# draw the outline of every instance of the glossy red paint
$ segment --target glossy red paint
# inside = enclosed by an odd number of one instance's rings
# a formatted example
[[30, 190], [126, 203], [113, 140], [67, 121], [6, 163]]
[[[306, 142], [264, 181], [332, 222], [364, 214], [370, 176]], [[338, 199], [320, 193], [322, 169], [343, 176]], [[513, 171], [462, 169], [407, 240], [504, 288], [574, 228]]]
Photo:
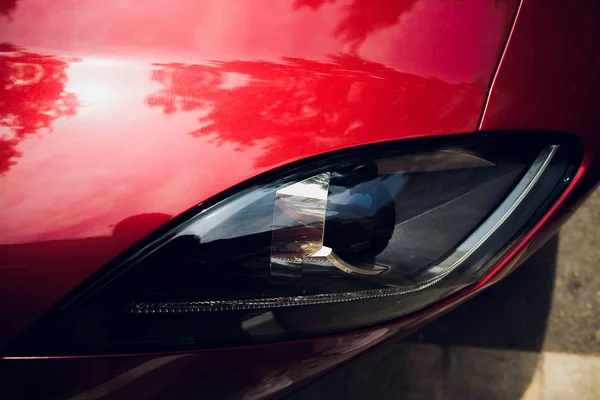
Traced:
[[599, 107], [597, 94], [600, 87], [600, 55], [597, 50], [600, 45], [600, 27], [597, 20], [600, 15], [600, 2], [572, 2], [566, 3], [556, 0], [524, 0], [519, 8], [517, 17], [498, 70], [493, 82], [480, 126], [480, 130], [532, 130], [565, 132], [578, 136], [584, 144], [585, 154], [581, 165], [569, 188], [550, 212], [507, 259], [496, 268], [497, 275], [491, 275], [487, 280], [497, 280], [511, 271], [525, 256], [541, 246], [576, 209], [597, 184], [600, 177], [600, 135], [597, 130], [600, 125]]
[[[41, 137], [3, 125], [13, 135], [0, 149], [8, 162], [0, 182], [0, 210], [2, 247], [0, 261], [11, 255], [10, 265], [16, 266], [0, 284], [0, 295], [10, 294], [11, 308], [2, 297], [2, 321], [13, 321], [12, 330], [20, 329], [103, 263], [176, 214], [242, 180], [283, 163], [329, 150], [389, 139], [475, 131], [487, 88], [515, 4], [487, 1], [456, 3], [412, 1], [400, 19], [390, 17], [397, 1], [382, 6], [383, 13], [351, 18], [351, 12], [367, 2], [353, 1], [350, 8], [338, 8], [342, 3], [319, 0], [269, 7], [281, 17], [263, 16], [264, 5], [241, 7], [222, 28], [228, 6], [193, 6], [197, 12], [180, 12], [151, 1], [148, 8], [127, 19], [128, 8], [120, 21], [139, 23], [140, 36], [121, 38], [124, 27], [109, 28], [116, 17], [99, 14], [95, 5], [85, 12], [57, 1], [58, 20], [67, 25], [51, 38], [42, 26], [18, 42], [25, 28], [9, 36], [15, 47], [0, 58], [13, 68], [10, 57], [31, 55], [44, 71], [65, 62], [70, 83], [74, 66], [81, 66], [81, 81], [117, 88], [107, 95], [92, 84], [87, 107], [78, 106], [75, 117], [61, 99], [74, 92], [80, 99], [85, 89], [61, 89], [65, 96], [41, 103], [40, 110], [66, 110], [50, 116], [54, 130]], [[599, 15], [594, 3], [524, 0], [493, 85], [479, 127], [484, 130], [557, 130], [579, 135], [587, 146], [583, 164], [558, 203], [486, 280], [429, 309], [385, 327], [331, 337], [257, 347], [207, 351], [190, 354], [37, 360], [6, 360], [0, 363], [4, 377], [28, 377], [28, 389], [34, 390], [31, 379], [45, 385], [40, 395], [55, 396], [112, 394], [111, 398], [207, 396], [260, 398], [286, 390], [396, 333], [405, 335], [505, 275], [554, 233], [598, 180], [598, 116], [594, 114], [599, 75], [597, 47], [600, 36], [593, 17]], [[435, 25], [452, 16], [453, 7], [465, 7], [456, 26], [468, 25], [465, 32], [454, 37]], [[19, 15], [21, 4], [13, 11], [13, 23], [26, 25], [43, 20], [41, 7]], [[432, 63], [426, 52], [439, 47], [455, 52]], [[487, 49], [469, 45], [472, 33], [490, 41]], [[95, 12], [101, 28], [97, 34], [83, 22]], [[172, 23], [147, 24], [161, 10]], [[428, 37], [406, 39], [405, 28]], [[33, 90], [32, 99], [51, 91], [50, 87]], [[15, 76], [36, 76], [19, 65]], [[109, 99], [110, 108], [93, 101], [102, 95]], [[426, 13], [406, 24], [409, 13]], [[64, 17], [76, 13], [72, 27]], [[82, 42], [73, 39], [76, 31], [82, 32]], [[32, 291], [40, 292], [40, 299], [31, 299]], [[327, 59], [328, 55], [340, 53], [344, 57]], [[210, 8], [200, 21], [193, 18]], [[143, 216], [117, 225], [133, 215]], [[495, 22], [490, 25], [483, 8]], [[308, 101], [315, 109], [304, 109]], [[216, 372], [227, 368], [227, 376]]]
[[7, 341], [99, 267], [177, 214], [248, 178], [285, 163], [322, 152], [383, 140], [475, 131], [491, 76], [515, 8], [515, 0], [497, 1], [392, 0], [375, 3], [366, 0], [222, 1], [191, 2], [175, 7], [168, 1], [152, 0], [137, 8], [122, 0], [78, 3], [56, 0], [51, 6], [37, 0], [11, 1], [3, 8], [0, 71], [2, 83], [0, 162], [0, 264], [3, 276], [0, 282], [0, 345]]

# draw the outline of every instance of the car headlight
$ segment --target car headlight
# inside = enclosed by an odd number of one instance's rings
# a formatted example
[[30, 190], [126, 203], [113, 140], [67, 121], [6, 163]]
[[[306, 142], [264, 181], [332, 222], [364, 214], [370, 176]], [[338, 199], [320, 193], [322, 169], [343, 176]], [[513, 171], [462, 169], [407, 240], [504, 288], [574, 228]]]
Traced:
[[221, 196], [180, 218], [177, 222], [114, 262], [93, 277], [7, 350], [9, 354], [80, 354], [213, 347], [265, 342], [318, 335], [373, 325], [412, 313], [480, 280], [506, 250], [550, 208], [574, 169], [573, 145], [558, 141], [538, 144], [522, 143], [483, 136], [439, 141], [396, 142], [325, 155], [260, 177], [240, 189]]

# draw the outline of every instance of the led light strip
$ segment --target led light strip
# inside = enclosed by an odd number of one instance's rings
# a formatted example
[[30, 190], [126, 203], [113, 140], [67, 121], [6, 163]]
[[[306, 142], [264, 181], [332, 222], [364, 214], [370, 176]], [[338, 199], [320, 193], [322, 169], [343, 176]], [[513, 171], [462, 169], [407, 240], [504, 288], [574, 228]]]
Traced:
[[130, 304], [125, 310], [130, 313], [142, 314], [161, 313], [181, 313], [211, 311], [223, 311], [265, 309], [322, 304], [337, 303], [407, 294], [428, 288], [440, 281], [457, 268], [497, 231], [500, 226], [510, 217], [531, 191], [545, 171], [558, 149], [558, 144], [543, 149], [514, 189], [488, 218], [443, 261], [426, 272], [425, 279], [416, 285], [342, 293], [335, 293], [300, 296], [281, 297], [258, 299], [172, 302], [146, 302]]

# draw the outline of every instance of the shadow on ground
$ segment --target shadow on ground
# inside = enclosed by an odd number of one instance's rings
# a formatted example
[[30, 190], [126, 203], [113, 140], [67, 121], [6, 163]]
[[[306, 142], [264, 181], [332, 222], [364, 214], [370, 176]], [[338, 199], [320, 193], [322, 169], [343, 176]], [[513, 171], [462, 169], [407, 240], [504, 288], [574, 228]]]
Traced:
[[526, 391], [536, 370], [544, 342], [551, 305], [557, 265], [558, 239], [558, 234], [507, 278], [431, 324], [417, 334], [403, 340], [392, 339], [340, 367], [290, 396], [292, 400], [315, 399], [349, 399], [494, 398], [519, 399]]

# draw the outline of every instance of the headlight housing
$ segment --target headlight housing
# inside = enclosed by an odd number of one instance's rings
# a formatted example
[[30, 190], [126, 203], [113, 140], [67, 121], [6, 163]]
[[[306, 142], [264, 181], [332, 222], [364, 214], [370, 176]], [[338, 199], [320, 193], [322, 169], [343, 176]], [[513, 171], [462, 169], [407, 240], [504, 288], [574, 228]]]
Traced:
[[503, 136], [476, 135], [451, 139], [389, 143], [325, 155], [264, 175], [193, 210], [95, 275], [6, 351], [11, 355], [86, 354], [169, 350], [250, 344], [312, 336], [369, 326], [407, 315], [480, 280], [516, 240], [537, 222], [559, 195], [578, 162], [578, 146], [566, 140], [519, 142]]

